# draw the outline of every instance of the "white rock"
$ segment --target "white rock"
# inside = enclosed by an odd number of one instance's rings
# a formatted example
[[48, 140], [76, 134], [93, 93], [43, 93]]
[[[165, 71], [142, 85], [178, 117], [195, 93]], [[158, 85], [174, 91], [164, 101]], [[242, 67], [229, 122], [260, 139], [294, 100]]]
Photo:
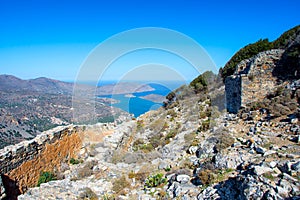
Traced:
[[272, 160], [269, 164], [269, 165], [271, 168], [275, 168], [277, 164], [277, 162], [273, 161]]
[[190, 181], [190, 176], [183, 174], [181, 175], [179, 175], [176, 177], [176, 181], [180, 183], [184, 183], [182, 184], [187, 183]]
[[254, 173], [257, 175], [261, 175], [268, 172], [272, 171], [272, 169], [268, 167], [260, 166], [255, 166], [254, 169]]

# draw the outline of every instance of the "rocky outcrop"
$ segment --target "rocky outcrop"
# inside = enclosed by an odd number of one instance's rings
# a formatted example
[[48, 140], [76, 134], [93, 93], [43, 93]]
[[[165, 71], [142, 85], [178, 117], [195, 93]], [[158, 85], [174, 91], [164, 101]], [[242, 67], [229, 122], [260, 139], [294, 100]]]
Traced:
[[279, 61], [285, 50], [275, 49], [264, 52], [259, 53], [254, 57], [244, 60], [237, 65], [234, 75], [227, 77], [225, 81], [226, 100], [227, 110], [232, 113], [237, 113], [240, 108], [254, 101], [260, 100], [268, 94], [273, 91], [277, 83], [277, 78], [272, 74]]

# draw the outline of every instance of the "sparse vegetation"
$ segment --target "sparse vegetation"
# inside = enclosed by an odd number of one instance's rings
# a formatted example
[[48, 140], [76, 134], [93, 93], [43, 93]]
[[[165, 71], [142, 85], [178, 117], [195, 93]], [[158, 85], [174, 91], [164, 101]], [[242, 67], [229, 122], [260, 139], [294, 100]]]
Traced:
[[272, 181], [274, 181], [275, 177], [273, 176], [271, 172], [267, 172], [263, 174], [264, 177]]
[[268, 39], [260, 39], [260, 40], [252, 44], [250, 44], [239, 50], [226, 64], [221, 70], [221, 75], [224, 81], [226, 77], [231, 75], [233, 74], [238, 63], [239, 63], [243, 60], [248, 59], [254, 56], [260, 52], [272, 49], [273, 47], [272, 43], [269, 42]]
[[56, 179], [54, 174], [52, 172], [46, 171], [45, 172], [41, 172], [40, 176], [38, 180], [37, 186], [39, 187], [42, 183], [46, 183], [48, 182]]
[[113, 184], [112, 190], [117, 194], [121, 193], [125, 188], [130, 188], [130, 183], [129, 183], [124, 175], [121, 176], [121, 177], [114, 180], [112, 184]]
[[145, 188], [149, 188], [156, 187], [160, 186], [166, 183], [167, 181], [167, 180], [162, 173], [157, 173], [159, 174], [152, 175], [147, 178], [145, 182]]
[[70, 159], [70, 164], [75, 165], [75, 164], [79, 164], [81, 162], [77, 159], [73, 158]]
[[234, 142], [234, 138], [225, 130], [223, 130], [217, 134], [216, 133], [216, 137], [218, 141], [216, 145], [215, 146], [215, 150], [216, 152], [220, 152], [231, 146]]
[[214, 169], [216, 170], [205, 169], [201, 171], [197, 174], [198, 178], [200, 179], [202, 184], [208, 186], [213, 184], [219, 182], [223, 181], [227, 179], [229, 173], [233, 171], [233, 169], [229, 168], [227, 169]]
[[[296, 26], [282, 34], [278, 39], [273, 42], [269, 42], [268, 39], [261, 39], [258, 41], [252, 44], [250, 44], [241, 49], [228, 61], [224, 67], [219, 70], [224, 81], [227, 76], [229, 76], [233, 74], [238, 63], [245, 59], [248, 59], [254, 56], [260, 52], [261, 52], [275, 48], [275, 49], [278, 48], [285, 49], [290, 42], [294, 40], [296, 36], [296, 32], [300, 30], [300, 26]], [[290, 50], [291, 54], [291, 59], [296, 58], [294, 55], [299, 55], [299, 47], [297, 47], [292, 50]]]
[[212, 71], [207, 71], [200, 75], [196, 78], [190, 83], [190, 87], [194, 90], [195, 93], [206, 93], [208, 89], [208, 85], [214, 81], [216, 77], [215, 76]]
[[80, 169], [78, 170], [76, 178], [73, 179], [78, 180], [79, 180], [92, 175], [93, 173], [93, 168], [96, 164], [96, 162], [94, 161], [91, 161], [87, 162], [82, 168], [78, 168]]
[[82, 200], [98, 200], [98, 196], [94, 193], [96, 192], [93, 192], [90, 188], [86, 187], [87, 188], [84, 188], [82, 193], [80, 194], [79, 199]]

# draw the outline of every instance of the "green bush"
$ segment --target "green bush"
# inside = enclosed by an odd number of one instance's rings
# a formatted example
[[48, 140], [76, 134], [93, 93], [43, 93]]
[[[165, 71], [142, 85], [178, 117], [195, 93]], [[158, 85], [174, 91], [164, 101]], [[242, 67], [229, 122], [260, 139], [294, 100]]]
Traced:
[[197, 128], [197, 133], [204, 132], [208, 130], [209, 130], [210, 124], [210, 120], [209, 119], [207, 120], [202, 121], [202, 123], [198, 129]]
[[46, 183], [50, 181], [55, 180], [55, 175], [52, 173], [47, 171], [45, 172], [41, 172], [40, 176], [38, 180], [37, 186], [39, 187], [42, 183]]
[[70, 164], [75, 165], [75, 164], [79, 164], [81, 162], [77, 159], [71, 158], [70, 160]]
[[300, 25], [297, 26], [285, 32], [277, 39], [273, 42], [274, 49], [275, 48], [279, 48], [283, 49], [286, 48], [289, 42], [290, 41], [295, 39], [296, 35], [296, 34], [299, 30], [300, 29]]
[[166, 183], [167, 181], [167, 180], [162, 173], [157, 173], [159, 174], [149, 176], [145, 181], [145, 188], [157, 187], [162, 185]]
[[237, 65], [238, 64], [243, 60], [248, 59], [256, 55], [260, 52], [261, 52], [272, 49], [273, 48], [273, 44], [268, 41], [268, 39], [260, 39], [260, 40], [252, 44], [250, 44], [246, 46], [241, 49], [236, 53], [235, 53], [233, 57], [229, 60], [221, 71], [221, 75], [224, 81], [226, 77], [232, 75], [234, 72]]
[[207, 86], [214, 81], [216, 77], [213, 73], [212, 71], [207, 71], [200, 75], [196, 78], [190, 83], [190, 87], [194, 89], [194, 92], [198, 93], [201, 92], [207, 92]]
[[[254, 56], [260, 52], [261, 52], [272, 49], [278, 49], [278, 48], [282, 49], [286, 49], [291, 41], [294, 41], [297, 35], [297, 33], [300, 29], [299, 25], [283, 33], [279, 38], [272, 42], [269, 42], [268, 39], [261, 39], [258, 41], [252, 44], [250, 44], [246, 46], [241, 49], [236, 53], [234, 55], [226, 64], [220, 71], [220, 72], [223, 79], [224, 81], [227, 76], [229, 76], [233, 74], [238, 63], [245, 59], [248, 59]], [[299, 55], [299, 48], [295, 48], [289, 52], [289, 56], [293, 58]]]

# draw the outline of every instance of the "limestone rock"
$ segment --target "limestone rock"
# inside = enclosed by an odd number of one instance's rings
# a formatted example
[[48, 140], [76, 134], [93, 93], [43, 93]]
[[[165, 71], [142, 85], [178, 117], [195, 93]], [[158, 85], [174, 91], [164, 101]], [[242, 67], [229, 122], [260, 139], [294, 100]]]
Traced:
[[183, 183], [188, 183], [190, 180], [190, 176], [183, 174], [179, 175], [177, 175], [176, 180], [177, 182], [181, 183], [185, 184]]

